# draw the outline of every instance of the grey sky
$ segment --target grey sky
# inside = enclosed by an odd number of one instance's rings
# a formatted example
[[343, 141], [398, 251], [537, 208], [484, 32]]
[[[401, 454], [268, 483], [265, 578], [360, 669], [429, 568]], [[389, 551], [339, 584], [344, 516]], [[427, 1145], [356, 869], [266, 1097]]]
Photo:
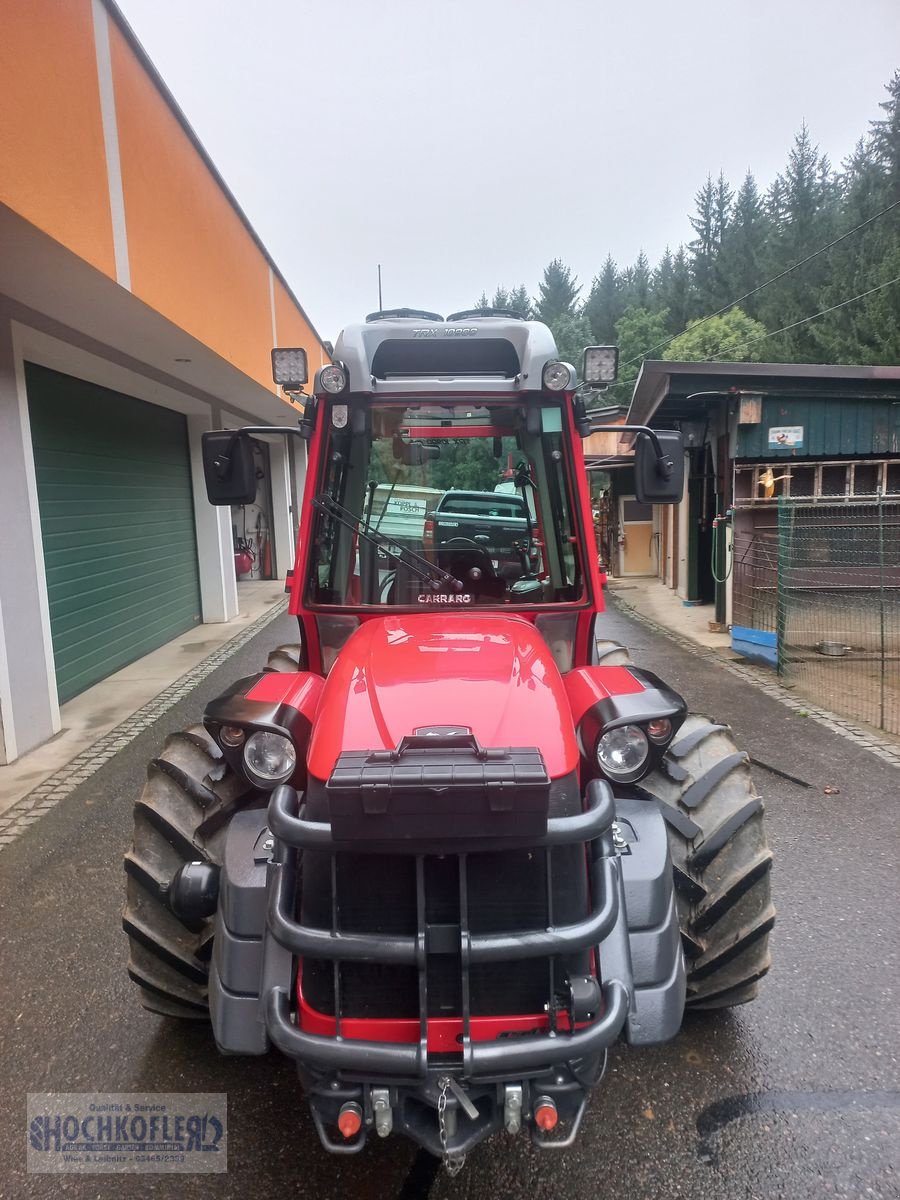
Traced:
[[792, 138], [802, 119], [836, 163], [849, 152], [884, 98], [883, 86], [900, 62], [899, 0], [454, 0], [255, 0], [118, 0], [124, 13], [320, 332], [325, 338], [377, 306], [376, 262], [383, 263], [385, 306], [406, 304], [446, 311], [471, 305], [481, 290], [524, 282], [534, 293], [544, 264], [559, 255], [587, 286], [609, 250], [624, 265], [643, 247], [652, 259], [691, 235], [687, 217], [705, 173], [723, 169], [735, 185], [750, 166], [763, 186], [783, 167]]

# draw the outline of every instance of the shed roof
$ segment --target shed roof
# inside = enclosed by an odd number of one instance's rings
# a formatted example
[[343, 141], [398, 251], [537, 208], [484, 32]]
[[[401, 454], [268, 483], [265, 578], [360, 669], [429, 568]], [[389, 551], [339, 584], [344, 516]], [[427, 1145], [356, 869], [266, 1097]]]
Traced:
[[693, 393], [736, 390], [769, 391], [781, 388], [793, 391], [805, 388], [833, 392], [839, 388], [844, 394], [855, 391], [870, 397], [879, 392], [900, 397], [900, 366], [725, 362], [645, 360], [636, 381], [628, 413], [628, 423], [648, 424], [670, 394], [683, 400]]

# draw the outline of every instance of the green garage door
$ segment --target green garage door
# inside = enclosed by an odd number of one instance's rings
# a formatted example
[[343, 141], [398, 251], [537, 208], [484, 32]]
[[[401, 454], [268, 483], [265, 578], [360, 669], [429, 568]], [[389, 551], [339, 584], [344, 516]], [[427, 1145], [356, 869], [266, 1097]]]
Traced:
[[200, 622], [200, 600], [186, 419], [182, 415], [32, 364], [25, 366], [58, 692], [61, 703]]

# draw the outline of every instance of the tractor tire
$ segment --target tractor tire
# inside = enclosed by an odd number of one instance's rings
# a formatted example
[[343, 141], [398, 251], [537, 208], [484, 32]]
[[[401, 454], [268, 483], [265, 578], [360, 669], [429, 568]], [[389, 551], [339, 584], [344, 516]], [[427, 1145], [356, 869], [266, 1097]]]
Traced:
[[[168, 907], [168, 890], [173, 876], [186, 862], [201, 861], [221, 865], [228, 822], [239, 805], [252, 791], [249, 783], [229, 768], [218, 745], [202, 725], [168, 735], [160, 755], [149, 763], [147, 783], [135, 805], [133, 845], [125, 857], [126, 889], [123, 927], [129, 938], [128, 975], [139, 988], [143, 1007], [164, 1016], [198, 1020], [209, 1020], [207, 991], [215, 918], [182, 922]], [[281, 646], [270, 654], [267, 671], [298, 671], [300, 647]]]
[[615, 641], [596, 639], [595, 644], [595, 660], [594, 665], [607, 666], [634, 665], [627, 649]]
[[[731, 1008], [754, 999], [771, 962], [767, 941], [776, 916], [771, 897], [770, 875], [772, 860], [765, 833], [763, 803], [752, 782], [748, 756], [738, 751], [727, 726], [691, 713], [680, 727], [659, 768], [634, 786], [636, 791], [659, 800], [668, 831], [680, 925], [687, 970], [687, 1007], [695, 1010]], [[623, 655], [612, 661], [625, 666], [631, 661], [620, 646]], [[608, 656], [603, 664], [613, 665]]]

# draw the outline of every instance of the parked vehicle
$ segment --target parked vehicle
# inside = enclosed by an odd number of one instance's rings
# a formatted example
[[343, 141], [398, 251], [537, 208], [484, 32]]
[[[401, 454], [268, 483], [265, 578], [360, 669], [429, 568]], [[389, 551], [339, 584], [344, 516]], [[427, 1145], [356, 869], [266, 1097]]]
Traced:
[[[319, 370], [298, 432], [309, 439], [309, 463], [296, 560], [288, 581], [299, 644], [275, 648], [265, 670], [235, 683], [208, 705], [200, 724], [167, 739], [135, 808], [134, 845], [126, 858], [129, 971], [147, 1008], [165, 1016], [208, 1019], [223, 1053], [261, 1055], [274, 1046], [295, 1060], [320, 1138], [329, 1151], [359, 1152], [370, 1134], [403, 1133], [456, 1168], [466, 1152], [493, 1132], [527, 1133], [541, 1149], [573, 1142], [613, 1042], [652, 1045], [677, 1035], [685, 1008], [720, 1009], [751, 1000], [769, 966], [767, 938], [774, 919], [761, 801], [724, 724], [689, 714], [680, 695], [604, 637], [603, 604], [581, 441], [592, 429], [573, 366], [561, 362], [547, 327], [481, 311], [447, 318], [403, 309], [344, 329], [331, 364]], [[497, 479], [496, 445], [514, 447], [520, 485], [532, 502], [541, 553], [512, 578], [502, 572], [502, 553], [470, 523], [452, 538], [417, 547], [371, 520], [372, 487], [432, 487], [451, 470], [479, 486], [442, 496], [435, 521], [439, 531], [452, 511], [477, 523], [492, 514], [460, 512], [466, 495], [478, 507]], [[249, 431], [204, 434], [206, 488], [214, 504], [239, 503], [255, 482]], [[635, 430], [635, 493], [648, 503], [674, 502], [682, 492], [680, 434]], [[297, 392], [307, 380], [302, 350], [275, 351], [275, 381]], [[613, 354], [602, 346], [585, 351], [584, 378], [608, 380]], [[509, 493], [489, 503], [515, 506]]]
[[538, 553], [527, 503], [523, 497], [505, 492], [479, 492], [456, 490], [443, 493], [432, 511], [426, 517], [424, 528], [424, 546], [436, 550], [438, 558], [462, 539], [482, 545], [490, 557], [493, 569], [508, 578], [517, 578], [531, 570], [532, 561]]

